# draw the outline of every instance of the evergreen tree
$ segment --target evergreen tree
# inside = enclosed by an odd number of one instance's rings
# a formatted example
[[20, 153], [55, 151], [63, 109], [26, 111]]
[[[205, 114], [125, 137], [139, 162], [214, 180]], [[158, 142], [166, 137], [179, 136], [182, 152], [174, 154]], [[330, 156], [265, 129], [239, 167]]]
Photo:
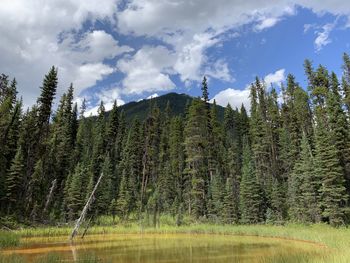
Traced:
[[206, 214], [206, 192], [207, 164], [207, 122], [206, 107], [203, 101], [198, 99], [194, 99], [189, 109], [189, 115], [186, 123], [185, 132], [185, 141], [186, 163], [186, 172], [189, 176], [191, 183], [191, 193], [186, 202], [187, 205], [191, 214], [198, 218]]
[[348, 54], [344, 52], [343, 57], [343, 64], [342, 69], [343, 67], [342, 86], [344, 94], [344, 101], [347, 111], [349, 117], [350, 111], [350, 58]]
[[84, 198], [85, 200], [83, 183], [84, 175], [87, 171], [81, 163], [78, 163], [75, 168], [74, 172], [71, 176], [71, 178], [67, 180], [68, 186], [67, 206], [69, 213], [68, 213], [70, 221], [71, 220], [73, 220], [77, 218], [84, 204]]
[[97, 190], [95, 194], [96, 203], [95, 206], [97, 210], [96, 213], [99, 214], [108, 214], [109, 210], [109, 207], [112, 200], [112, 186], [111, 182], [112, 174], [112, 166], [110, 158], [108, 154], [104, 159], [104, 161], [101, 169], [101, 173], [103, 173], [103, 177]]
[[20, 146], [16, 154], [15, 158], [13, 160], [5, 182], [6, 192], [6, 197], [7, 207], [8, 211], [12, 211], [17, 213], [21, 212], [19, 210], [22, 204], [18, 201], [22, 199], [24, 172], [24, 162], [22, 149]]
[[336, 226], [344, 224], [344, 215], [347, 199], [346, 190], [344, 186], [344, 182], [343, 171], [338, 158], [338, 152], [335, 146], [332, 142], [332, 134], [327, 131], [325, 125], [320, 121], [317, 127], [316, 134], [315, 169], [316, 174], [318, 175], [321, 183], [319, 190], [320, 196], [319, 203], [323, 220], [328, 222], [331, 224]]
[[338, 153], [338, 157], [344, 173], [344, 178], [349, 191], [350, 189], [350, 154], [348, 124], [345, 112], [344, 113], [340, 92], [340, 86], [336, 75], [333, 71], [331, 75], [330, 86], [330, 90], [328, 94], [326, 99], [327, 109], [329, 128], [335, 137], [332, 138]]
[[53, 65], [52, 67], [48, 73], [45, 77], [43, 81], [43, 84], [41, 88], [41, 94], [37, 101], [38, 105], [38, 122], [39, 134], [46, 131], [47, 127], [43, 127], [48, 125], [51, 114], [51, 109], [54, 97], [56, 93], [58, 80], [57, 79], [57, 70]]
[[256, 177], [258, 179], [263, 191], [263, 198], [267, 201], [264, 202], [266, 207], [269, 207], [271, 204], [272, 184], [273, 178], [271, 170], [270, 155], [270, 148], [268, 131], [267, 112], [266, 93], [265, 88], [258, 78], [257, 78], [255, 82], [251, 88], [251, 120], [250, 125], [251, 147], [252, 151]]
[[202, 98], [205, 103], [208, 103], [209, 101], [209, 95], [207, 81], [207, 79], [204, 75], [203, 79], [202, 84], [201, 90], [202, 88]]
[[251, 153], [248, 143], [245, 140], [243, 147], [242, 177], [240, 191], [240, 202], [241, 218], [241, 222], [246, 224], [249, 223], [258, 223], [263, 220], [262, 209], [261, 205], [262, 201], [261, 190], [257, 178], [255, 174], [254, 169]]
[[183, 121], [181, 117], [173, 117], [170, 122], [169, 145], [169, 156], [171, 176], [174, 180], [175, 197], [174, 202], [174, 210], [175, 212], [183, 209], [183, 203], [185, 199], [189, 200], [190, 190], [191, 186], [190, 181], [184, 174], [185, 164], [185, 153], [184, 146]]
[[223, 222], [228, 224], [237, 223], [238, 223], [238, 217], [236, 205], [237, 201], [238, 201], [234, 195], [234, 190], [233, 192], [234, 186], [232, 180], [229, 176], [226, 180], [226, 181], [222, 206], [223, 206], [222, 211]]
[[128, 180], [126, 173], [127, 172], [123, 172], [122, 178], [121, 180], [120, 187], [118, 195], [117, 203], [116, 204], [117, 208], [117, 212], [121, 219], [125, 220], [128, 218], [130, 202], [130, 192]]

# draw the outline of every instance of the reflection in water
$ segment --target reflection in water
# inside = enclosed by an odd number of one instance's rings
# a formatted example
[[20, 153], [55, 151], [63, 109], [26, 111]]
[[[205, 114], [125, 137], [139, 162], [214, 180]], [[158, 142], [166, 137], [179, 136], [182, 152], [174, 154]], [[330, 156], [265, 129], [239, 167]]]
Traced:
[[103, 260], [108, 260], [108, 262], [210, 262], [259, 262], [263, 259], [271, 259], [278, 258], [282, 256], [294, 257], [298, 255], [305, 254], [311, 257], [318, 257], [324, 249], [317, 245], [303, 242], [270, 238], [250, 237], [246, 236], [178, 234], [114, 234], [112, 235], [92, 235], [88, 236], [83, 240], [78, 240], [74, 243], [67, 242], [67, 237], [43, 238], [29, 238], [23, 240], [26, 245], [18, 249], [3, 251], [4, 255], [14, 253], [24, 256], [27, 262], [33, 262], [38, 258], [53, 252], [58, 254], [69, 262], [78, 261], [87, 254], [92, 253]]
[[77, 255], [76, 248], [72, 242], [70, 243], [70, 247], [72, 254], [73, 261], [76, 262], [77, 260]]

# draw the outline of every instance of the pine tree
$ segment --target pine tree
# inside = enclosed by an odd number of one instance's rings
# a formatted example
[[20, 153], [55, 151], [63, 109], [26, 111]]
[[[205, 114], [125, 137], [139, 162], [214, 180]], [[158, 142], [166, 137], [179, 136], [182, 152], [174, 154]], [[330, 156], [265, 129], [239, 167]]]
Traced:
[[329, 127], [333, 134], [334, 134], [333, 141], [338, 152], [338, 157], [344, 173], [344, 178], [349, 192], [350, 190], [350, 149], [349, 138], [350, 140], [348, 129], [349, 128], [345, 112], [344, 113], [340, 92], [340, 86], [336, 74], [332, 71], [330, 85], [331, 89], [327, 95], [327, 99], [326, 99], [328, 119]]
[[222, 213], [224, 192], [222, 191], [225, 187], [222, 176], [218, 170], [217, 169], [210, 182], [209, 189], [208, 211], [208, 215], [212, 217], [214, 216], [217, 217], [221, 217]]
[[[330, 129], [329, 109], [327, 112], [327, 100], [329, 93], [331, 90], [331, 84], [328, 72], [326, 68], [320, 65], [316, 72], [309, 72], [312, 77], [310, 82], [311, 98], [312, 96], [314, 110], [316, 127], [315, 138], [315, 171], [318, 176], [319, 194], [319, 204], [321, 211], [322, 219], [333, 225], [341, 225], [344, 221], [344, 208], [346, 204], [347, 198], [344, 179], [344, 172], [341, 166], [339, 156], [339, 152], [334, 142], [335, 135], [334, 130]], [[334, 79], [332, 83], [336, 86]]]
[[347, 111], [349, 117], [350, 113], [350, 58], [348, 54], [344, 52], [343, 57], [343, 67], [342, 65], [343, 71], [342, 82], [342, 86], [344, 93], [344, 100], [343, 98]]
[[6, 192], [5, 185], [5, 181], [13, 159], [15, 157], [18, 146], [17, 144], [19, 137], [20, 125], [22, 114], [22, 102], [17, 100], [16, 82], [15, 79], [10, 83], [7, 75], [1, 75], [0, 78], [0, 143], [1, 147], [0, 156], [0, 212], [6, 207], [5, 200]]
[[209, 95], [207, 81], [207, 79], [204, 75], [201, 88], [202, 90], [202, 98], [205, 103], [208, 103], [209, 101]]
[[160, 113], [159, 109], [157, 105], [150, 105], [151, 108], [150, 113], [144, 124], [144, 147], [142, 161], [143, 168], [142, 170], [141, 193], [141, 208], [147, 204], [147, 201], [156, 189], [156, 183], [159, 178], [159, 171], [157, 166], [159, 161], [159, 155], [160, 133]]
[[169, 154], [170, 164], [171, 176], [174, 180], [175, 195], [174, 204], [174, 210], [175, 212], [183, 209], [183, 203], [185, 199], [190, 199], [188, 198], [190, 191], [190, 181], [186, 177], [184, 173], [185, 165], [185, 153], [184, 146], [183, 121], [181, 117], [173, 117], [170, 122], [169, 145]]
[[116, 204], [117, 208], [117, 212], [120, 217], [122, 220], [126, 220], [128, 218], [130, 202], [130, 192], [129, 185], [126, 173], [124, 171], [122, 177], [121, 181], [118, 196], [117, 202]]
[[262, 199], [260, 186], [255, 174], [254, 169], [251, 153], [249, 146], [245, 140], [243, 148], [243, 156], [242, 173], [242, 177], [240, 191], [240, 199], [241, 221], [243, 223], [260, 223], [263, 219], [261, 202], [262, 204]]
[[300, 162], [301, 160], [300, 169], [300, 174], [301, 184], [300, 188], [301, 192], [301, 198], [303, 210], [303, 221], [317, 223], [320, 219], [320, 213], [317, 202], [318, 202], [318, 195], [317, 190], [319, 186], [317, 184], [317, 176], [315, 172], [315, 162], [314, 157], [307, 139], [306, 135], [304, 134], [301, 144], [301, 151]]
[[268, 207], [271, 205], [272, 183], [273, 179], [271, 170], [270, 157], [270, 149], [268, 132], [266, 93], [265, 88], [258, 78], [257, 78], [255, 82], [251, 88], [251, 117], [250, 128], [252, 156], [254, 162], [255, 172], [257, 179], [258, 179], [263, 191], [263, 197], [266, 201], [264, 205]]
[[234, 187], [233, 183], [232, 178], [228, 177], [226, 180], [225, 186], [222, 207], [223, 205], [222, 212], [223, 222], [228, 224], [237, 223], [238, 223], [238, 217], [236, 205], [237, 201], [238, 201], [234, 195]]
[[[38, 105], [38, 126], [39, 130], [40, 130], [45, 127], [43, 126], [48, 124], [51, 114], [51, 109], [54, 97], [56, 93], [58, 80], [57, 79], [57, 70], [53, 65], [52, 67], [48, 73], [45, 77], [43, 81], [43, 84], [41, 88], [41, 94], [37, 101]], [[40, 133], [38, 134], [41, 134], [41, 130]]]
[[160, 200], [160, 209], [164, 211], [171, 211], [171, 210], [176, 194], [173, 190], [175, 186], [175, 178], [171, 175], [170, 158], [170, 117], [171, 111], [169, 102], [168, 102], [164, 113], [162, 117], [161, 125], [160, 129], [161, 129], [160, 141], [159, 164], [159, 179], [157, 185], [159, 190]]
[[86, 191], [84, 191], [83, 183], [84, 175], [87, 171], [83, 166], [81, 163], [78, 163], [75, 168], [74, 172], [71, 176], [71, 180], [67, 180], [68, 186], [67, 206], [69, 213], [69, 219], [72, 220], [76, 219], [80, 212], [84, 204], [84, 197], [86, 197], [82, 194]]
[[186, 163], [186, 172], [189, 176], [191, 183], [191, 193], [186, 203], [191, 214], [198, 218], [206, 214], [206, 192], [207, 162], [207, 122], [206, 107], [203, 101], [194, 98], [190, 107], [185, 129], [185, 141]]
[[95, 194], [96, 202], [95, 206], [97, 210], [97, 214], [104, 214], [104, 215], [108, 214], [109, 210], [109, 206], [111, 202], [112, 198], [112, 186], [111, 182], [112, 174], [112, 166], [110, 158], [108, 154], [104, 159], [104, 161], [101, 169], [101, 173], [103, 173], [103, 177], [97, 190]]
[[13, 160], [10, 168], [5, 182], [7, 207], [8, 211], [12, 211], [17, 213], [21, 212], [19, 210], [22, 204], [18, 201], [22, 198], [23, 189], [24, 169], [24, 162], [22, 149], [20, 146], [16, 154], [15, 158]]
[[[122, 194], [124, 199], [128, 200], [128, 211], [131, 210], [141, 209], [142, 208], [140, 204], [141, 200], [141, 186], [142, 162], [141, 163], [142, 157], [143, 143], [141, 135], [142, 133], [141, 127], [139, 122], [136, 118], [133, 122], [129, 131], [126, 141], [122, 154], [122, 159], [118, 167], [120, 171], [120, 178], [118, 178], [118, 191], [117, 196], [121, 197], [120, 196], [120, 191], [125, 191]], [[123, 187], [122, 184], [123, 176], [125, 181]]]
[[332, 142], [332, 134], [327, 131], [325, 126], [320, 119], [316, 132], [315, 170], [320, 179], [321, 185], [319, 189], [320, 197], [319, 203], [322, 213], [323, 220], [328, 222], [332, 225], [338, 226], [339, 225], [344, 224], [344, 215], [347, 199], [346, 190], [344, 186], [344, 180], [342, 168], [339, 161], [338, 152], [335, 146]]
[[94, 128], [94, 142], [92, 152], [90, 168], [91, 166], [91, 172], [93, 175], [93, 181], [96, 182], [100, 174], [102, 166], [104, 161], [104, 157], [106, 153], [106, 133], [105, 112], [105, 108], [103, 102], [101, 101], [98, 111], [98, 116], [96, 124]]

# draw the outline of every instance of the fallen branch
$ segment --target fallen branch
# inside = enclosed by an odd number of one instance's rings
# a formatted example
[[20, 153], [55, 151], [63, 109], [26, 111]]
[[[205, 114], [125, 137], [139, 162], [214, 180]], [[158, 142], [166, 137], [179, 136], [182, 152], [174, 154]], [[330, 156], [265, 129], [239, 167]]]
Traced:
[[94, 188], [91, 193], [82, 211], [80, 216], [77, 221], [75, 226], [71, 234], [70, 239], [72, 241], [77, 233], [79, 228], [81, 224], [84, 220], [87, 212], [94, 198], [95, 191], [96, 191], [99, 184], [103, 176], [103, 174], [102, 172], [96, 183]]
[[47, 197], [46, 203], [43, 211], [43, 215], [46, 215], [47, 211], [53, 195], [53, 193], [57, 185], [57, 179], [54, 179], [52, 182], [52, 187], [51, 185], [50, 191]]

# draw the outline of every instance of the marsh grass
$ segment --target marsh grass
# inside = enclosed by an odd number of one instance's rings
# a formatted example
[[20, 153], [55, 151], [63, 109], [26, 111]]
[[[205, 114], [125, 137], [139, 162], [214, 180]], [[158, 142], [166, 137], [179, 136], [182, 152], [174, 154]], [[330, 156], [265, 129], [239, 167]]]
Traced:
[[[33, 263], [60, 263], [67, 262], [67, 259], [56, 253], [50, 253], [46, 255], [38, 258], [33, 261]], [[12, 254], [14, 255], [6, 256], [1, 256], [0, 254], [0, 263], [26, 263], [26, 262], [25, 258], [18, 255]], [[74, 262], [85, 263], [102, 263], [102, 260], [92, 253], [84, 255], [76, 261]], [[103, 263], [109, 263], [108, 261], [104, 260]]]
[[[113, 221], [112, 217], [105, 216], [98, 219], [93, 226], [89, 228], [88, 234], [115, 234], [160, 233], [169, 234], [182, 233], [205, 234], [234, 235], [242, 235], [266, 237], [270, 237], [282, 239], [290, 239], [305, 242], [314, 242], [321, 250], [328, 249], [327, 254], [323, 255], [316, 261], [314, 261], [310, 255], [306, 253], [291, 257], [281, 255], [281, 257], [272, 261], [266, 259], [262, 259], [261, 263], [268, 263], [279, 262], [284, 263], [295, 262], [333, 262], [335, 263], [350, 262], [350, 229], [345, 227], [334, 228], [324, 224], [307, 225], [291, 224], [287, 224], [283, 226], [269, 225], [222, 225], [210, 223], [197, 223], [189, 218], [183, 221], [184, 225], [180, 226], [176, 226], [176, 220], [170, 216], [162, 216], [160, 222], [160, 226], [156, 228], [152, 227], [148, 224], [147, 219], [144, 219], [142, 229], [140, 226], [140, 221], [136, 219], [124, 222], [117, 219]], [[8, 241], [0, 241], [7, 246], [14, 246], [19, 244], [19, 236], [24, 245], [30, 245], [30, 239], [24, 239], [27, 237], [49, 237], [68, 236], [71, 232], [73, 224], [62, 227], [50, 227], [28, 228], [17, 230], [14, 237], [1, 238]], [[89, 261], [80, 261], [83, 262], [99, 262], [96, 258]], [[13, 263], [10, 260], [5, 263]]]
[[20, 236], [16, 233], [5, 231], [0, 231], [0, 249], [3, 248], [10, 247], [14, 247], [19, 245], [20, 241]]

